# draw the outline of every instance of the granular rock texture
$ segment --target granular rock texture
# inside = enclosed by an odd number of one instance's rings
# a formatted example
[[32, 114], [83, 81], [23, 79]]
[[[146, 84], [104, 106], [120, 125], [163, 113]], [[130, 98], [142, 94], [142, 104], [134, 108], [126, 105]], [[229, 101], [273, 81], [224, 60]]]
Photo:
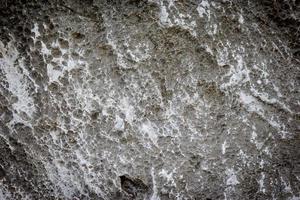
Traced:
[[[278, 12], [281, 18], [276, 18], [276, 12], [265, 8], [270, 4], [263, 4], [259, 1], [157, 0], [35, 0], [2, 0], [0, 4], [0, 189], [0, 199], [45, 199], [146, 200], [194, 200], [285, 199], [300, 200], [300, 115], [299, 33], [299, 6], [296, 1], [284, 1]], [[282, 15], [283, 8], [288, 10], [288, 16]], [[281, 1], [272, 1], [279, 5]]]

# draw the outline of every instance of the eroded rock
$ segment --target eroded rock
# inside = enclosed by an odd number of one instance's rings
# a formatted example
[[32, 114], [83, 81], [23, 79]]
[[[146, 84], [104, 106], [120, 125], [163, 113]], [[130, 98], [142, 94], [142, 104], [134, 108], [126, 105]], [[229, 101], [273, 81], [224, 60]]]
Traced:
[[[276, 6], [263, 12], [270, 4], [257, 1], [173, 1], [169, 0], [129, 1], [79, 1], [75, 0], [51, 1], [20, 1], [10, 0], [0, 4], [0, 193], [0, 199], [132, 199], [155, 200], [194, 199], [299, 199], [300, 195], [299, 106], [299, 64], [296, 33], [290, 33], [298, 22], [295, 2], [285, 1], [279, 8], [289, 8], [288, 13], [278, 9], [280, 20], [276, 23]], [[287, 18], [282, 18], [284, 12], [289, 14]], [[288, 22], [287, 27], [282, 27], [283, 22]]]

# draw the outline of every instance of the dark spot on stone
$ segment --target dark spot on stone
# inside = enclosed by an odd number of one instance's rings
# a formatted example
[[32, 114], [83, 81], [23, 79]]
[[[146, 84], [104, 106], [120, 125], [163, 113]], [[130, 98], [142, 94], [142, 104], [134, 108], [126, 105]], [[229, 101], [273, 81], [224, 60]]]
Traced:
[[144, 184], [142, 180], [136, 178], [132, 178], [127, 175], [122, 175], [121, 177], [120, 175], [121, 187], [126, 193], [127, 193], [133, 197], [137, 197], [139, 194], [143, 194], [147, 193], [148, 189], [148, 186], [145, 184]]
[[42, 44], [41, 41], [37, 41], [35, 42], [35, 46], [37, 49], [41, 49], [42, 48]]
[[61, 48], [65, 49], [69, 48], [69, 44], [68, 41], [61, 38], [58, 40], [58, 41], [60, 45]]
[[60, 71], [64, 68], [63, 67], [58, 65], [54, 65], [53, 68], [55, 70]]
[[59, 48], [53, 48], [51, 51], [52, 56], [55, 57], [60, 57], [62, 54]]
[[50, 84], [48, 88], [51, 92], [57, 92], [59, 88], [59, 86], [57, 82], [54, 82]]
[[128, 0], [126, 3], [130, 5], [133, 5], [138, 7], [142, 7], [146, 5], [147, 1], [145, 0]]
[[69, 143], [73, 144], [77, 143], [77, 141], [74, 137], [70, 137], [69, 139]]
[[73, 111], [73, 116], [77, 118], [81, 118], [83, 113], [84, 112], [80, 109], [75, 109], [77, 110]]
[[218, 114], [217, 116], [217, 120], [220, 120], [224, 118], [226, 116], [223, 114]]
[[72, 51], [71, 56], [73, 59], [78, 59], [79, 58], [79, 54], [75, 52], [73, 52]]
[[195, 50], [197, 53], [201, 53], [206, 51], [204, 47], [200, 46], [196, 46]]
[[99, 116], [99, 112], [94, 111], [91, 115], [91, 119], [93, 120], [97, 120], [98, 116]]
[[225, 64], [225, 65], [222, 66], [223, 68], [228, 69], [230, 68], [230, 66]]
[[6, 175], [6, 174], [5, 170], [1, 167], [0, 168], [0, 180], [2, 180]]
[[75, 39], [81, 40], [84, 39], [85, 35], [82, 34], [77, 32], [73, 32], [75, 33], [72, 33], [72, 37]]
[[48, 27], [50, 29], [48, 30], [53, 30], [54, 29], [54, 25], [51, 21]]
[[31, 32], [31, 30], [29, 28], [25, 28], [24, 30], [24, 34], [30, 36]]

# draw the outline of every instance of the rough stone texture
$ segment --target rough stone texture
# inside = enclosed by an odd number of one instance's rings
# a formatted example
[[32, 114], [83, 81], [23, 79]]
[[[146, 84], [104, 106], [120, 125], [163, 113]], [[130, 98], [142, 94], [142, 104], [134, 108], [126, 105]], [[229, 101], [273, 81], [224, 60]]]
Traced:
[[[132, 199], [158, 200], [247, 199], [300, 199], [300, 144], [299, 39], [295, 30], [299, 30], [299, 5], [293, 0], [288, 13], [293, 18], [284, 18], [280, 9], [280, 20], [259, 1], [157, 0], [96, 0], [32, 1], [2, 0], [0, 7], [0, 165], [0, 199], [101, 199], [105, 200]], [[290, 23], [285, 27], [281, 26], [283, 22]]]

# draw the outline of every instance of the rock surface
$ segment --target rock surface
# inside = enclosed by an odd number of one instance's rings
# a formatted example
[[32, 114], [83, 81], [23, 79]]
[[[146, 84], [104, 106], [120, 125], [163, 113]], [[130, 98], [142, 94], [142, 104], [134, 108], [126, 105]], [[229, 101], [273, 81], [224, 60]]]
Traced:
[[[157, 0], [115, 0], [13, 1], [2, 0], [0, 21], [0, 199], [101, 199], [105, 200], [130, 199], [160, 200], [245, 199], [300, 199], [300, 137], [299, 54], [291, 48], [297, 47], [297, 37], [292, 46], [291, 39], [276, 22], [260, 16], [259, 1]], [[300, 14], [294, 10], [295, 19]]]

